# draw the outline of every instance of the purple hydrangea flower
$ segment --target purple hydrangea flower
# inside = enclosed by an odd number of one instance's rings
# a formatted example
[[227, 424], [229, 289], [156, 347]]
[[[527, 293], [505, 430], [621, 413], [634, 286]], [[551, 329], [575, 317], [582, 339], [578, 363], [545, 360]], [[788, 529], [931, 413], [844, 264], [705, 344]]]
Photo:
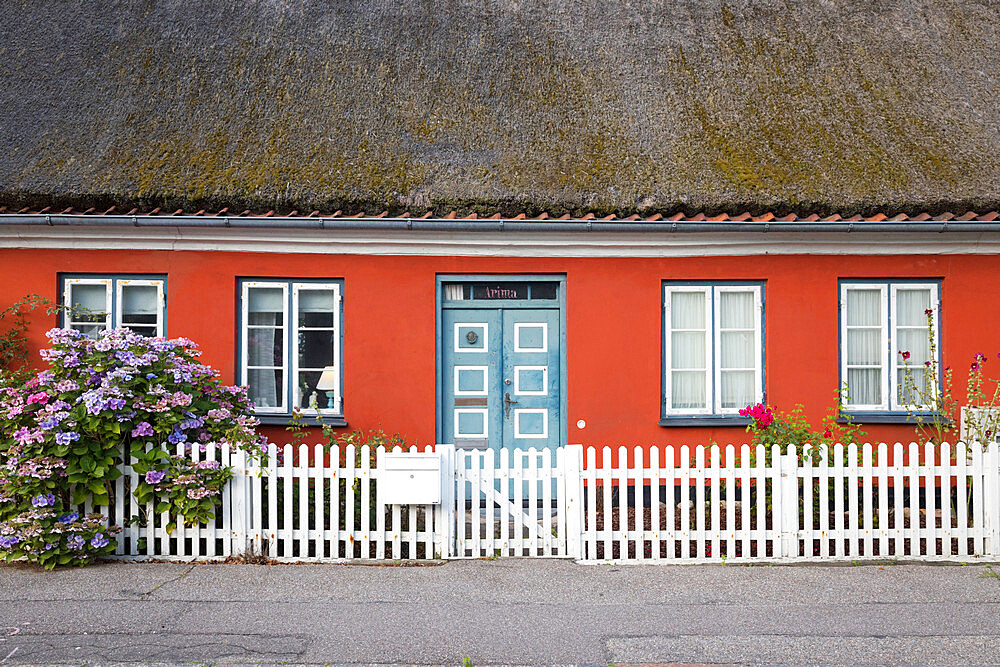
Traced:
[[33, 497], [31, 501], [32, 506], [37, 508], [44, 507], [49, 507], [55, 505], [55, 496], [51, 493], [43, 494]]
[[109, 542], [107, 538], [101, 533], [97, 533], [90, 541], [91, 546], [95, 548], [101, 548], [107, 546]]
[[58, 518], [59, 523], [72, 523], [79, 519], [79, 514], [76, 512], [73, 512], [65, 514]]
[[187, 438], [186, 434], [178, 431], [174, 431], [168, 438], [169, 442], [174, 445], [185, 442]]
[[152, 426], [146, 421], [141, 422], [131, 431], [131, 437], [152, 436], [154, 433]]
[[146, 473], [145, 476], [145, 481], [150, 484], [157, 484], [161, 482], [167, 474], [163, 471], [154, 470]]
[[82, 549], [85, 543], [84, 538], [79, 535], [74, 535], [67, 539], [67, 544], [68, 548], [74, 550], [78, 550]]
[[8, 549], [20, 542], [20, 538], [16, 535], [12, 535], [8, 536], [0, 535], [0, 548], [4, 549]]

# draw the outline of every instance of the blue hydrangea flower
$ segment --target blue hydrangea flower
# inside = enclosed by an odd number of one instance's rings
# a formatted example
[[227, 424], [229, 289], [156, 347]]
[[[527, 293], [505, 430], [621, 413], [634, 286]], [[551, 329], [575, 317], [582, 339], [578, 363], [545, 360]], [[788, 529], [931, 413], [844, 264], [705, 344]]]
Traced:
[[79, 550], [83, 548], [85, 543], [84, 538], [79, 535], [72, 535], [67, 541], [67, 545], [69, 549], [75, 550]]
[[32, 506], [37, 508], [44, 507], [49, 507], [55, 505], [55, 496], [51, 493], [43, 494], [33, 497], [31, 501]]
[[56, 434], [55, 438], [57, 445], [68, 445], [72, 442], [80, 439], [80, 434], [76, 432], [61, 432]]
[[69, 524], [67, 523], [72, 523], [79, 519], [79, 514], [76, 512], [72, 512], [70, 513], [64, 514], [60, 517], [58, 519], [59, 522]]
[[15, 535], [3, 536], [5, 535], [0, 535], [0, 548], [4, 549], [8, 549], [12, 547], [20, 542], [20, 538]]
[[101, 548], [107, 546], [109, 543], [108, 539], [101, 533], [97, 533], [90, 541], [91, 546], [95, 548]]

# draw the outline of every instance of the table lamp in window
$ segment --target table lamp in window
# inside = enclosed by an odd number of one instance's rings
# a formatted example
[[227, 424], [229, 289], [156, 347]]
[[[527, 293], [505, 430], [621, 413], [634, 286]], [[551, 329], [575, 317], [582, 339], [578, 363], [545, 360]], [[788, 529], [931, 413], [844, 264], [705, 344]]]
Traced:
[[334, 366], [326, 366], [323, 371], [315, 388], [320, 391], [324, 391], [328, 400], [327, 409], [334, 409], [334, 392], [337, 388], [338, 380]]

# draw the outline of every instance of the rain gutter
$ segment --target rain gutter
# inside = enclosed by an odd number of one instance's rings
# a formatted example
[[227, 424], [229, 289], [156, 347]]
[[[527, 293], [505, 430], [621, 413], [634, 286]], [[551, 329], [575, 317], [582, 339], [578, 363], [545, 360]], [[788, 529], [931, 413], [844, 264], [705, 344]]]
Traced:
[[724, 233], [738, 232], [761, 233], [943, 233], [947, 232], [968, 233], [1000, 232], [1000, 222], [953, 221], [878, 221], [797, 222], [667, 221], [538, 220], [513, 219], [389, 218], [253, 217], [158, 216], [41, 214], [0, 214], [0, 226], [47, 226], [169, 228], [237, 228], [241, 229], [358, 231], [362, 230], [436, 232], [530, 232], [673, 233]]

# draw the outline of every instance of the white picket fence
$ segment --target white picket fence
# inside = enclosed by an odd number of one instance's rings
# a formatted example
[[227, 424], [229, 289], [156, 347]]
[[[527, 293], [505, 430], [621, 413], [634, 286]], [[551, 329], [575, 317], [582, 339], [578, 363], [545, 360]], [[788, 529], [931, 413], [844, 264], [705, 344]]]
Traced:
[[762, 447], [695, 447], [693, 461], [689, 447], [664, 447], [662, 459], [656, 446], [649, 449], [647, 462], [642, 449], [618, 448], [616, 465], [611, 463], [611, 448], [603, 447], [600, 466], [596, 462], [596, 449], [589, 449], [583, 474], [586, 498], [582, 561], [655, 561], [662, 560], [710, 562], [895, 559], [952, 560], [1000, 556], [1000, 509], [997, 446], [940, 445], [894, 444], [891, 455], [885, 443], [876, 446], [837, 445], [816, 463], [806, 456], [800, 461], [793, 446], [783, 455], [777, 446], [769, 453]]
[[[442, 506], [382, 506], [377, 503], [378, 459], [386, 451], [379, 446], [374, 466], [370, 446], [325, 449], [320, 445], [301, 445], [296, 448], [288, 444], [280, 450], [271, 444], [263, 467], [248, 460], [243, 453], [209, 448], [204, 454], [195, 449], [188, 454], [195, 460], [216, 460], [233, 468], [234, 478], [225, 488], [213, 522], [184, 528], [182, 518], [153, 512], [153, 504], [139, 508], [132, 493], [139, 479], [130, 466], [123, 466], [123, 476], [117, 481], [116, 502], [111, 512], [119, 526], [126, 517], [134, 519], [118, 537], [117, 556], [130, 559], [221, 560], [234, 556], [261, 556], [280, 561], [329, 561], [363, 559], [412, 559], [439, 558], [447, 552], [446, 541], [451, 534], [443, 531]], [[178, 527], [169, 534], [166, 527], [175, 519]]]
[[[554, 450], [457, 450], [451, 445], [437, 445], [442, 465], [442, 503], [433, 505], [384, 505], [377, 499], [383, 450], [366, 447], [324, 450], [321, 446], [271, 447], [264, 466], [248, 465], [243, 454], [212, 450], [190, 453], [195, 460], [217, 460], [235, 470], [211, 524], [183, 528], [183, 520], [137, 506], [131, 493], [139, 477], [126, 465], [110, 513], [120, 526], [127, 517], [138, 517], [117, 537], [120, 558], [188, 560], [257, 555], [284, 562], [504, 557], [568, 557], [584, 562], [695, 562], [804, 561], [880, 559], [960, 560], [1000, 557], [1000, 459], [996, 446], [896, 445], [837, 446], [819, 461], [774, 449], [742, 447], [587, 448], [576, 444]], [[171, 534], [165, 529], [175, 519], [178, 526]]]

